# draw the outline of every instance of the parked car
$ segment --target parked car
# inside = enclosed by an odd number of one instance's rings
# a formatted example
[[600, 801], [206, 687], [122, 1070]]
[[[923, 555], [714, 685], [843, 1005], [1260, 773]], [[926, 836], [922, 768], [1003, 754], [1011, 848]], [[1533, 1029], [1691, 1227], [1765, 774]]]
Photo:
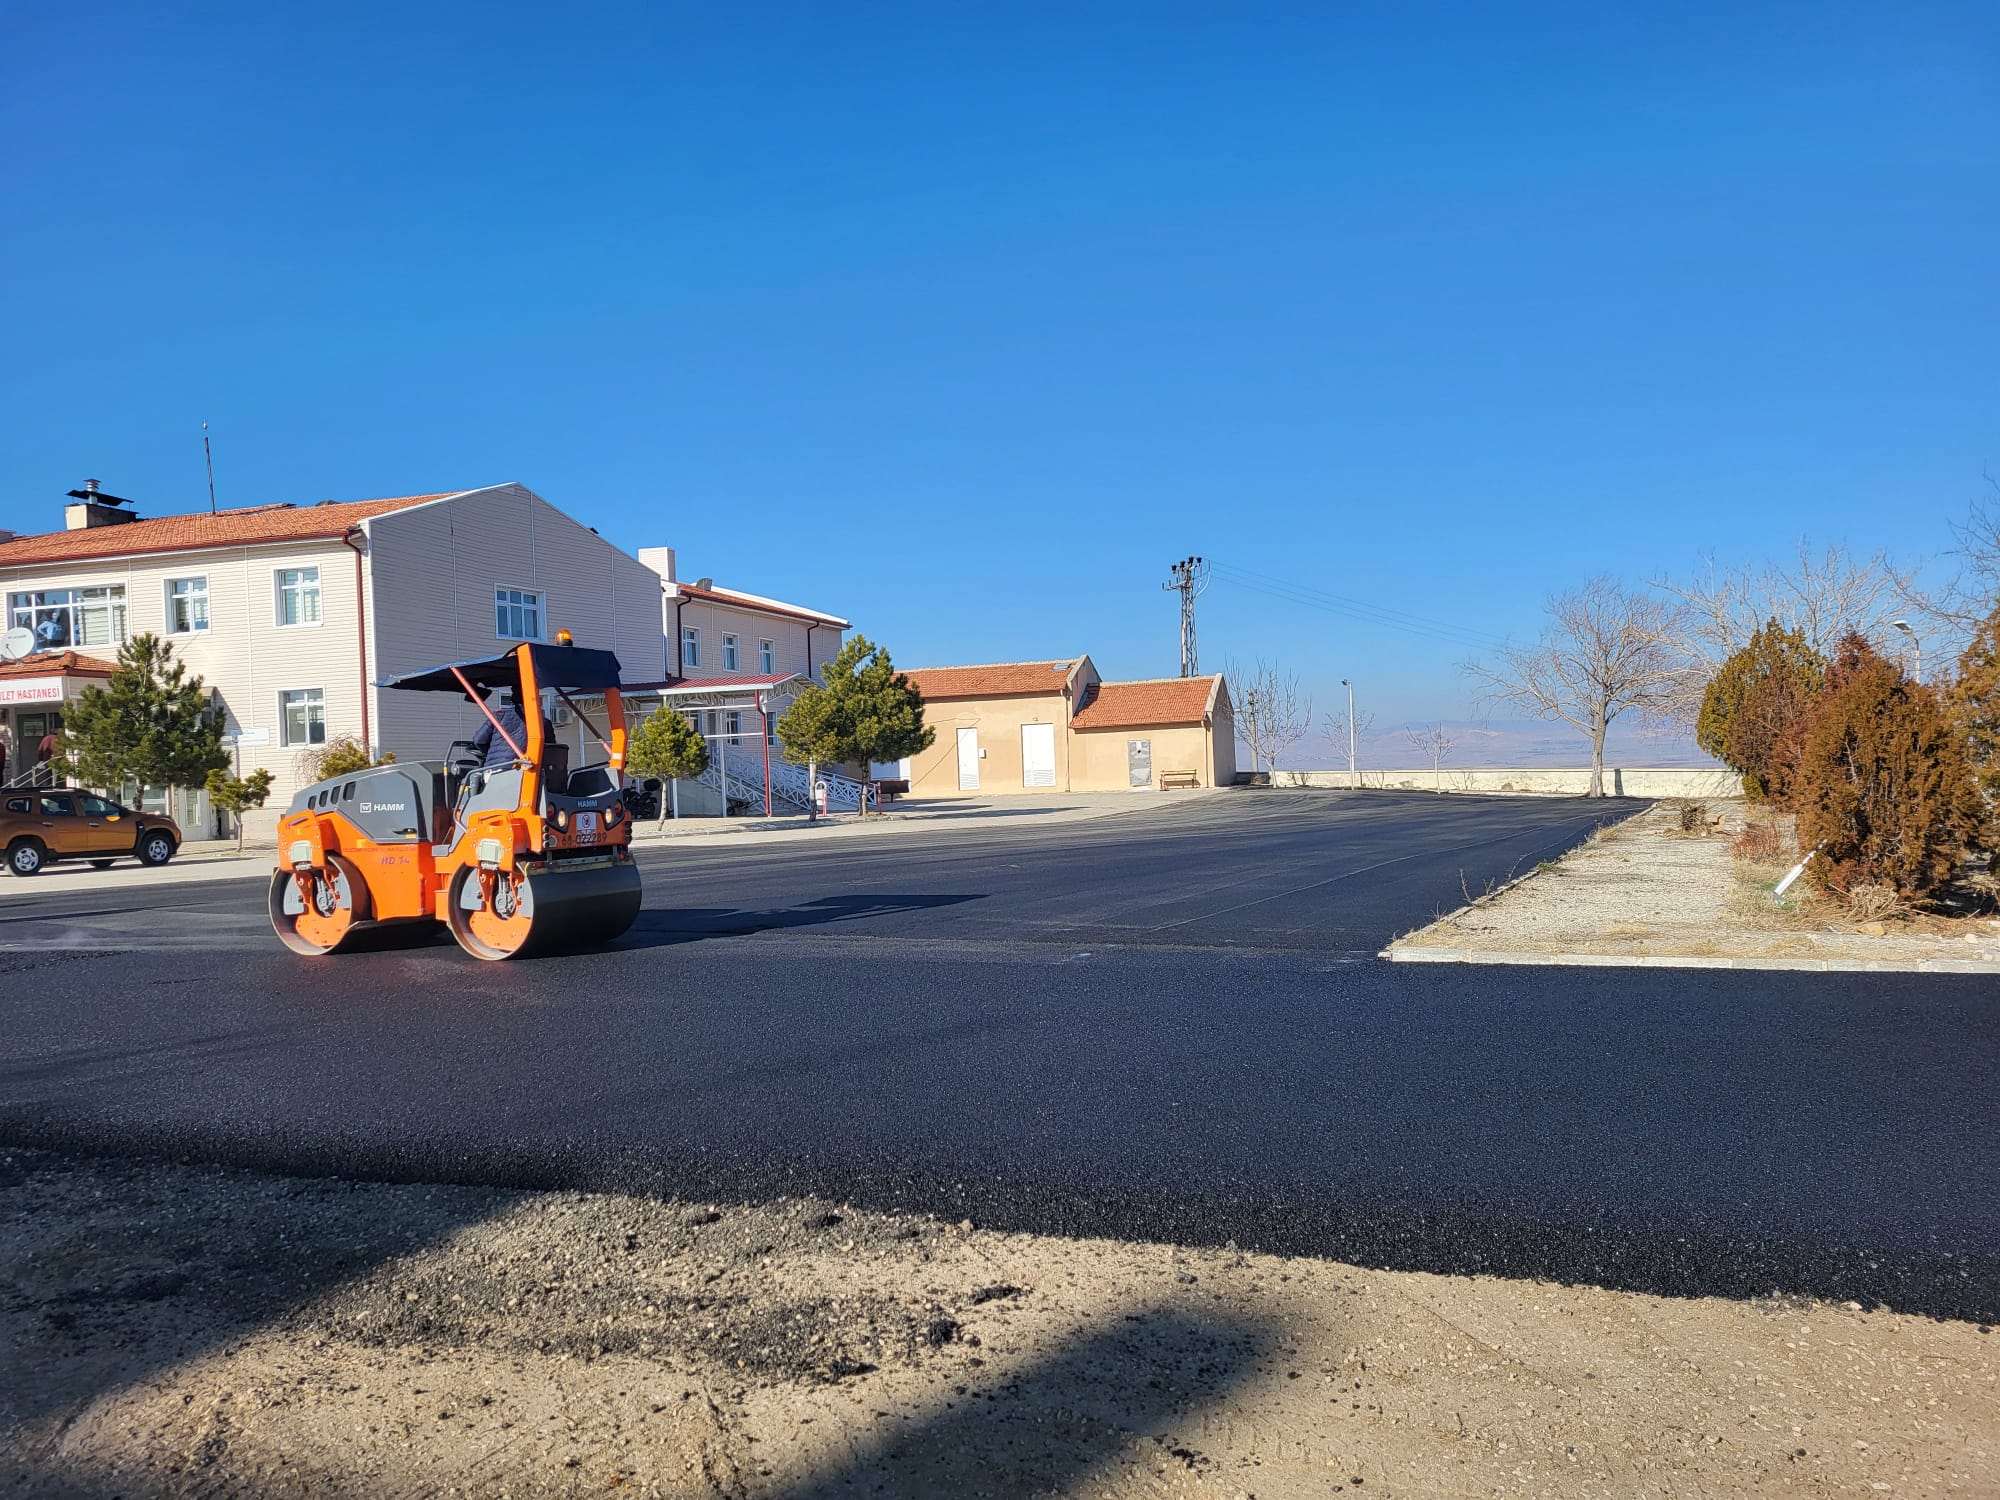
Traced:
[[97, 868], [109, 867], [117, 858], [129, 856], [150, 867], [166, 864], [182, 842], [180, 830], [171, 817], [134, 811], [90, 792], [62, 787], [0, 792], [0, 842], [10, 874], [21, 877], [37, 874], [46, 864], [63, 859], [84, 859]]

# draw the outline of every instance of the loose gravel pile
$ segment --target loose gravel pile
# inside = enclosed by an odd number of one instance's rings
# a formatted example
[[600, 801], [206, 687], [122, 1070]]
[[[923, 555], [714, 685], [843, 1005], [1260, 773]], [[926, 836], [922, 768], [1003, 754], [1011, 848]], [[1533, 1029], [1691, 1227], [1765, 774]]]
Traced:
[[278, 1178], [221, 1170], [83, 1161], [0, 1151], [0, 1482], [11, 1493], [142, 1497], [1060, 1495], [1330, 1496], [1733, 1494], [1979, 1495], [2000, 1491], [2000, 1342], [1984, 1327], [1811, 1302], [1675, 1299], [1520, 1281], [1371, 1271], [1326, 1261], [1019, 1235], [808, 1200], [739, 1205]]
[[1708, 803], [1709, 823], [1696, 835], [1682, 831], [1679, 805], [1669, 801], [1602, 831], [1564, 856], [1515, 883], [1395, 942], [1395, 950], [1456, 950], [1471, 958], [1497, 955], [1647, 957], [1786, 964], [1832, 961], [1901, 968], [2000, 963], [2000, 921], [1862, 923], [1850, 920], [1833, 902], [1775, 904], [1768, 887], [1782, 867], [1746, 866], [1731, 855], [1732, 836], [1743, 828], [1747, 810], [1741, 802]]

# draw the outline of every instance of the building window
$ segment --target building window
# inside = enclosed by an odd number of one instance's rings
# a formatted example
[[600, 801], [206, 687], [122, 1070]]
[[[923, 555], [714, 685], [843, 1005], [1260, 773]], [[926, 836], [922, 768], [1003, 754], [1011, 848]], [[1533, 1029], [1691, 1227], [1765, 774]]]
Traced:
[[542, 597], [538, 592], [502, 587], [496, 589], [496, 630], [500, 638], [529, 641], [542, 640]]
[[736, 634], [724, 634], [722, 638], [723, 648], [723, 666], [725, 670], [736, 671], [739, 663], [739, 642]]
[[682, 663], [684, 669], [698, 667], [700, 663], [700, 633], [697, 627], [684, 627], [681, 632], [682, 642]]
[[766, 675], [775, 675], [775, 652], [773, 640], [765, 639], [760, 641], [759, 648], [760, 672]]
[[724, 732], [732, 741], [741, 737], [741, 711], [731, 710], [724, 713]]
[[121, 645], [127, 638], [126, 602], [124, 585], [45, 590], [11, 594], [9, 616], [11, 626], [33, 631], [38, 651]]
[[766, 715], [766, 742], [772, 749], [781, 748], [777, 730], [778, 717], [774, 715]]
[[316, 625], [321, 622], [321, 599], [318, 567], [295, 568], [276, 571], [277, 607], [277, 625], [282, 626]]
[[326, 739], [323, 689], [314, 688], [280, 692], [279, 702], [282, 743], [287, 747], [324, 744]]
[[209, 627], [208, 594], [206, 576], [170, 579], [166, 586], [166, 626], [168, 634], [179, 635], [206, 631]]

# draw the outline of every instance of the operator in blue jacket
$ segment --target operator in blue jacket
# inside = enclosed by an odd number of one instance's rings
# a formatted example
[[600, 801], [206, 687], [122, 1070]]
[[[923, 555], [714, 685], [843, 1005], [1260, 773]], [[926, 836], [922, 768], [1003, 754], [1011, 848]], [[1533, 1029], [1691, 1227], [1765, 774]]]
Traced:
[[[487, 768], [512, 764], [519, 756], [515, 747], [520, 746], [524, 752], [527, 741], [524, 719], [515, 701], [515, 692], [508, 690], [500, 694], [497, 706], [489, 699], [488, 707], [494, 717], [482, 723], [473, 740], [474, 747], [483, 754], [483, 765]], [[496, 719], [504, 734], [495, 731]]]

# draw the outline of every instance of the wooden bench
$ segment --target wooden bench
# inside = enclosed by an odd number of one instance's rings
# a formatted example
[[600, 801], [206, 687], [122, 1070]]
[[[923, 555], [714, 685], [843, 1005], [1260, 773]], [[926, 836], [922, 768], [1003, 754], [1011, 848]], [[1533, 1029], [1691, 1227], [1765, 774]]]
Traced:
[[909, 794], [909, 783], [907, 779], [885, 779], [872, 782], [878, 792], [880, 803], [886, 805], [894, 801], [896, 797]]
[[1164, 771], [1160, 772], [1160, 790], [1185, 789], [1199, 789], [1200, 784], [1197, 772], [1192, 770]]

